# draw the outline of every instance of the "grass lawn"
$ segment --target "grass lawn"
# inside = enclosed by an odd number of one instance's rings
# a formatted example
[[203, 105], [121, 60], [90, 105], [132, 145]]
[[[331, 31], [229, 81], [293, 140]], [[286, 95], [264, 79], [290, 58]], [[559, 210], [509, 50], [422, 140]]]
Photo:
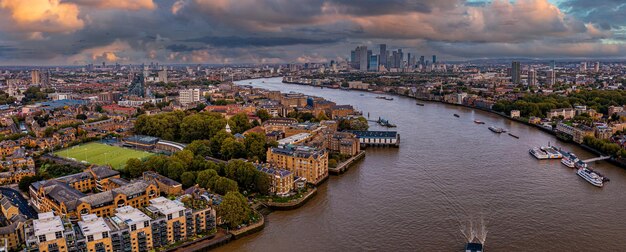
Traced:
[[131, 158], [137, 158], [142, 159], [154, 155], [153, 153], [115, 146], [95, 142], [75, 146], [55, 152], [55, 155], [80, 162], [86, 161], [87, 163], [99, 165], [110, 165], [115, 169], [122, 169], [125, 165], [127, 160]]

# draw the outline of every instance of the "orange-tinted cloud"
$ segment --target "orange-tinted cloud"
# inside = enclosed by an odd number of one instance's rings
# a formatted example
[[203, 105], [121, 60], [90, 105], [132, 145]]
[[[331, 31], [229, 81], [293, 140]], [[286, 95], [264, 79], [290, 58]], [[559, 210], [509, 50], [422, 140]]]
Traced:
[[72, 32], [84, 28], [84, 22], [79, 17], [79, 9], [77, 5], [70, 3], [61, 3], [60, 0], [0, 0], [0, 9], [9, 18], [4, 22], [11, 22], [3, 26], [13, 30], [29, 32], [42, 32], [63, 33]]
[[100, 8], [111, 9], [115, 9], [130, 10], [135, 11], [145, 9], [149, 10], [153, 10], [157, 7], [153, 0], [71, 0], [71, 2], [84, 6], [92, 6]]

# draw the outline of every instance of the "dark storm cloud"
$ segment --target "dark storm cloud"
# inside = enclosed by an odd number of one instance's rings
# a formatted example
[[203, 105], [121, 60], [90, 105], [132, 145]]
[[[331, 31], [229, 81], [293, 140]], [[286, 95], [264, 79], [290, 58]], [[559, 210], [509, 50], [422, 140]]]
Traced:
[[206, 37], [197, 38], [186, 40], [188, 42], [198, 42], [207, 44], [216, 47], [268, 47], [279, 46], [302, 45], [337, 43], [340, 39], [325, 39], [321, 40], [290, 37], [239, 37], [235, 36], [223, 37], [206, 36]]

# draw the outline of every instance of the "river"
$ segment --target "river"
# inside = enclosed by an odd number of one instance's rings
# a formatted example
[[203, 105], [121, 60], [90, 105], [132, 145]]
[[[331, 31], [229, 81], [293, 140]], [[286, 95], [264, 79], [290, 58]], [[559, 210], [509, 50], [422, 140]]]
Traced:
[[[552, 143], [574, 152], [584, 160], [595, 156], [577, 146], [560, 142], [555, 137], [530, 126], [514, 122], [487, 112], [456, 106], [427, 102], [425, 106], [416, 106], [413, 99], [395, 96], [393, 101], [375, 99], [376, 94], [363, 92], [328, 89], [281, 83], [280, 77], [236, 82], [242, 85], [248, 85], [286, 92], [292, 91], [322, 97], [340, 104], [351, 104], [374, 120], [381, 116], [398, 125], [396, 129], [401, 135], [401, 148], [368, 148], [366, 157], [344, 174], [332, 177], [319, 188], [319, 194], [298, 210], [272, 212], [266, 219], [268, 223], [264, 230], [221, 247], [216, 251], [462, 251], [466, 241], [461, 231], [472, 220], [474, 227], [481, 223], [487, 232], [485, 247], [486, 251], [624, 251], [626, 245], [626, 170], [602, 161], [590, 165], [611, 179], [603, 188], [596, 188], [576, 175], [574, 170], [564, 166], [558, 161], [539, 161], [528, 154], [528, 148]], [[521, 138], [516, 139], [504, 134], [498, 135], [486, 129], [490, 125], [502, 126]], [[474, 124], [475, 119], [486, 121], [485, 125]], [[370, 130], [381, 129], [376, 125], [371, 125]]]

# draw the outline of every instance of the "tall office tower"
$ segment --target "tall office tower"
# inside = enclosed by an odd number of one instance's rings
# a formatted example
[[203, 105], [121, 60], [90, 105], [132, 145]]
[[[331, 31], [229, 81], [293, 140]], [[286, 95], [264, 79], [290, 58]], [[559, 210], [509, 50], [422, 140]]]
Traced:
[[31, 84], [37, 85], [41, 84], [40, 75], [40, 71], [38, 70], [31, 70]]
[[600, 62], [596, 62], [594, 65], [594, 72], [596, 72], [596, 73], [600, 71]]
[[379, 49], [379, 64], [384, 66], [387, 67], [387, 63], [388, 53], [386, 44], [380, 44]]
[[397, 68], [397, 64], [396, 66], [398, 55], [398, 51], [392, 51], [391, 60], [389, 63], [391, 69], [392, 68]]
[[404, 59], [402, 49], [398, 49], [396, 53], [395, 51], [394, 62], [394, 67], [396, 68], [400, 68], [402, 67], [403, 59]]
[[437, 62], [437, 56], [436, 55], [432, 55], [432, 63], [434, 66]]
[[587, 71], [587, 62], [581, 62], [580, 67], [580, 71], [583, 72]]
[[536, 72], [535, 70], [531, 68], [529, 71], [528, 76], [528, 85], [531, 86], [536, 86], [537, 83]]
[[162, 70], [158, 72], [158, 77], [159, 81], [167, 83], [168, 81], [167, 74], [167, 70]]
[[520, 62], [516, 61], [513, 61], [511, 70], [512, 82], [514, 84], [520, 84], [521, 82], [521, 66]]
[[413, 53], [413, 55], [409, 55], [408, 62], [409, 62], [409, 66], [413, 68], [416, 66], [416, 57]]
[[548, 80], [546, 81], [549, 86], [555, 85], [556, 83], [556, 79], [555, 70], [548, 70], [546, 78]]
[[368, 59], [367, 57], [368, 53], [367, 46], [360, 46], [354, 51], [356, 51], [357, 59], [359, 63], [358, 69], [360, 70], [358, 71], [366, 72], [367, 71]]
[[379, 70], [379, 56], [375, 55], [371, 55], [370, 57], [369, 64], [370, 68], [369, 69], [370, 72], [378, 72]]
[[368, 63], [367, 67], [368, 71], [371, 67], [375, 67], [373, 66], [371, 66], [370, 63], [370, 59], [372, 55], [372, 51], [370, 50], [368, 50], [367, 53], [367, 65]]
[[407, 67], [411, 67], [412, 66], [411, 63], [411, 59], [412, 55], [411, 53], [407, 53]]
[[357, 62], [356, 57], [356, 51], [354, 50], [352, 50], [350, 56], [350, 67], [354, 68], [358, 68], [356, 66]]
[[556, 61], [554, 60], [552, 60], [550, 64], [551, 69], [554, 71], [556, 67]]
[[48, 69], [47, 68], [46, 72], [41, 73], [40, 76], [40, 82], [41, 82], [40, 86], [47, 88], [49, 87], [50, 83], [50, 70]]
[[425, 64], [425, 56], [420, 56], [420, 66], [421, 64], [424, 68]]

